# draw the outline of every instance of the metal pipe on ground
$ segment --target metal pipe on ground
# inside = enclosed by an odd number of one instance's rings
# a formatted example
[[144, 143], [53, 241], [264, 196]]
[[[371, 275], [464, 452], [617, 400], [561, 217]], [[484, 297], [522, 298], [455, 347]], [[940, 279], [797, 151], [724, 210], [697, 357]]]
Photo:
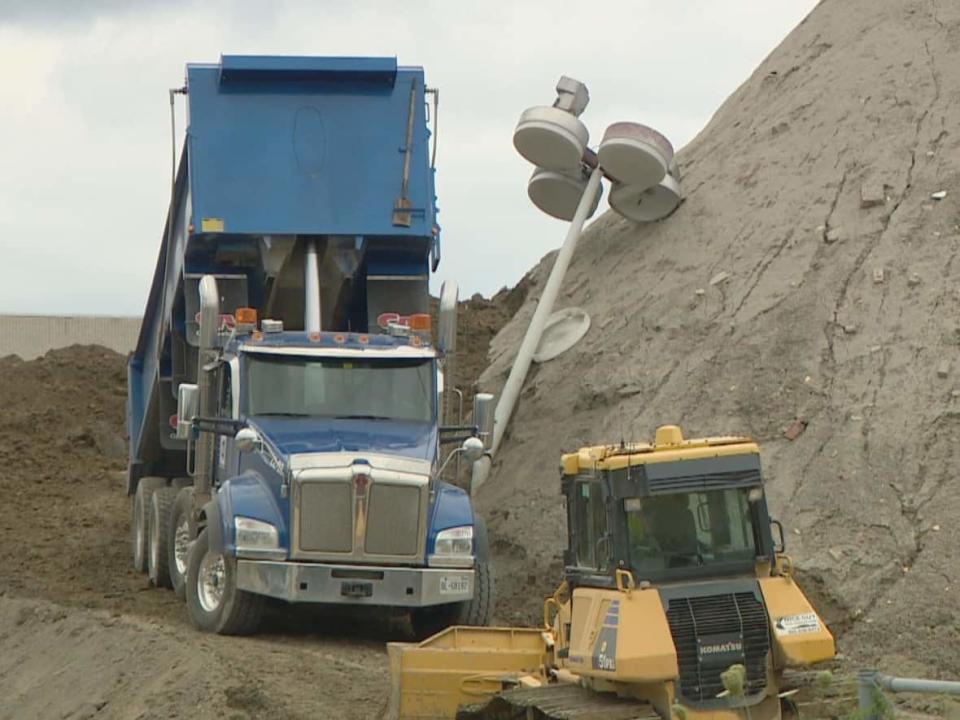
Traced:
[[[496, 454], [510, 419], [530, 366], [532, 358], [540, 342], [544, 328], [552, 310], [585, 223], [601, 186], [602, 170], [596, 168], [592, 172], [543, 291], [496, 408], [491, 455]], [[485, 456], [474, 464], [470, 490], [475, 491], [486, 479], [490, 471], [491, 457]]]
[[886, 702], [882, 694], [882, 690], [897, 693], [907, 692], [912, 693], [960, 695], [960, 682], [898, 677], [888, 675], [871, 670], [864, 670], [859, 673], [858, 684], [858, 699], [860, 715], [863, 720], [879, 720], [881, 713]]
[[[198, 414], [202, 417], [212, 417], [215, 412], [216, 389], [213, 368], [219, 357], [217, 346], [220, 317], [220, 299], [216, 278], [211, 275], [206, 275], [201, 278], [199, 286], [200, 316], [197, 381], [199, 386], [199, 401]], [[214, 459], [214, 436], [208, 432], [201, 432], [196, 443], [194, 486], [195, 490], [195, 503], [201, 506], [209, 499]]]

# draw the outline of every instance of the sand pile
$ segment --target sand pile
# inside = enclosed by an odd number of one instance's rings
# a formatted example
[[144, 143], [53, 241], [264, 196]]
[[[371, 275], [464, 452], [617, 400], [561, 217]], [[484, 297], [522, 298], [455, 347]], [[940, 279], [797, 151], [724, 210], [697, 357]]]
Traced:
[[[565, 535], [556, 466], [560, 452], [588, 443], [651, 438], [658, 423], [680, 423], [688, 434], [748, 433], [762, 442], [772, 511], [786, 523], [788, 550], [805, 569], [806, 579], [851, 656], [905, 673], [908, 668], [890, 654], [912, 659], [929, 672], [960, 675], [960, 595], [955, 573], [960, 527], [960, 482], [954, 477], [960, 456], [960, 263], [960, 55], [960, 4], [895, 0], [825, 0], [722, 106], [702, 133], [678, 155], [688, 199], [673, 216], [661, 224], [637, 228], [609, 213], [595, 222], [584, 237], [568, 274], [562, 304], [582, 306], [593, 316], [593, 327], [579, 346], [530, 374], [492, 477], [479, 494], [498, 548], [504, 619], [533, 621], [539, 614], [534, 598], [555, 584]], [[499, 389], [552, 261], [549, 255], [531, 274], [527, 303], [491, 344], [492, 365], [480, 382], [486, 389]], [[806, 430], [792, 442], [782, 433], [799, 418]]]

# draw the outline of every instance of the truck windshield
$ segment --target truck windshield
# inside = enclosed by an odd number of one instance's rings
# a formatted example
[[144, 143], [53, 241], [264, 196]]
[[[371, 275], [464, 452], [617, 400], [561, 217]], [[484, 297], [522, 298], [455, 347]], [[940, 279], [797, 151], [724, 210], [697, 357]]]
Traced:
[[673, 568], [719, 564], [753, 562], [758, 554], [747, 489], [729, 489], [702, 492], [682, 493], [623, 500], [629, 539], [630, 563], [639, 577]]
[[433, 363], [431, 359], [384, 359], [274, 356], [249, 354], [247, 364], [245, 412], [249, 415], [316, 416], [367, 419], [392, 419], [427, 422], [432, 420], [434, 413]]

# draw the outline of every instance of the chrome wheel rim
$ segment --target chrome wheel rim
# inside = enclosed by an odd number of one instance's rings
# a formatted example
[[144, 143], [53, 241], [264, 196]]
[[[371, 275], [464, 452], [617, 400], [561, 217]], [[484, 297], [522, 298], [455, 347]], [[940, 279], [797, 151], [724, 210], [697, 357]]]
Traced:
[[152, 576], [155, 571], [159, 566], [160, 539], [159, 534], [160, 532], [159, 523], [156, 518], [152, 518], [153, 522], [150, 523], [149, 534], [149, 548], [148, 546], [149, 557], [148, 568]]
[[226, 578], [225, 565], [222, 554], [216, 553], [207, 553], [201, 562], [197, 580], [198, 599], [204, 611], [212, 613], [218, 610], [222, 602]]
[[188, 556], [192, 543], [189, 530], [189, 522], [187, 517], [183, 516], [177, 526], [175, 531], [174, 544], [175, 564], [177, 573], [181, 578], [186, 573], [187, 561]]
[[145, 550], [146, 538], [143, 529], [143, 512], [142, 503], [136, 502], [134, 506], [133, 519], [133, 542], [134, 562], [136, 569], [142, 571], [143, 567], [143, 560], [145, 556]]

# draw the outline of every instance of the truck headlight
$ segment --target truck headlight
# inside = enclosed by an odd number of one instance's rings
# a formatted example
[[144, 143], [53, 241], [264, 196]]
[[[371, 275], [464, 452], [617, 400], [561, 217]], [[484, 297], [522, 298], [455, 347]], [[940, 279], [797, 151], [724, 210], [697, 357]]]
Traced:
[[247, 551], [274, 550], [279, 547], [279, 538], [277, 528], [272, 524], [262, 521], [244, 517], [235, 517], [234, 521], [236, 538], [236, 545], [238, 552]]
[[461, 526], [440, 531], [435, 538], [434, 551], [434, 556], [463, 557], [473, 556], [473, 526]]

